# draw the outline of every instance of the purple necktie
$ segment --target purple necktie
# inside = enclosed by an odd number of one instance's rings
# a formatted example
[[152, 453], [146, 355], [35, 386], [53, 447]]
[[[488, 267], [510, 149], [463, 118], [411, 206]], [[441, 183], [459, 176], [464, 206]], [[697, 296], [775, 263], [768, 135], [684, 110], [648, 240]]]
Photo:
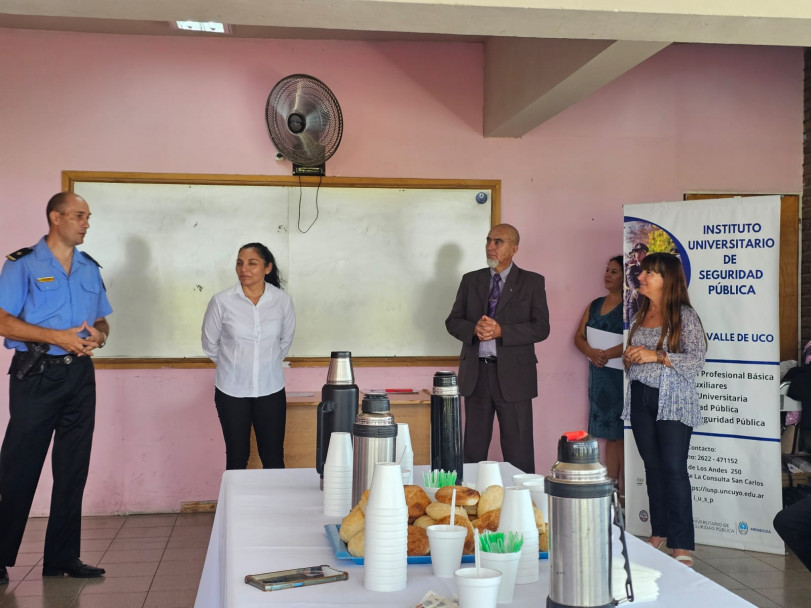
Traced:
[[488, 304], [488, 312], [487, 316], [493, 318], [497, 306], [501, 291], [501, 275], [497, 273], [493, 275], [493, 284], [489, 295]]

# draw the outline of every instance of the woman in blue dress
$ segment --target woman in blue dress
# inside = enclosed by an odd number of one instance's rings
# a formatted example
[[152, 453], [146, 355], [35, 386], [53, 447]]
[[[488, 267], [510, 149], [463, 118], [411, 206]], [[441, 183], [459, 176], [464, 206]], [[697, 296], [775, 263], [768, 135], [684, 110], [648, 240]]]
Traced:
[[[603, 281], [608, 294], [592, 301], [586, 309], [574, 338], [575, 346], [589, 359], [589, 418], [588, 431], [592, 436], [605, 439], [604, 463], [609, 477], [617, 480], [620, 495], [624, 500], [624, 434], [621, 416], [623, 405], [623, 371], [621, 367], [623, 319], [622, 294], [624, 277], [623, 273], [622, 256], [615, 256], [607, 263]], [[608, 348], [597, 348], [589, 344], [589, 333], [588, 328], [616, 335], [616, 345]], [[602, 333], [600, 343], [613, 342], [613, 338]], [[592, 332], [592, 342], [597, 342], [596, 332]], [[615, 359], [611, 366], [607, 365], [610, 359]]]

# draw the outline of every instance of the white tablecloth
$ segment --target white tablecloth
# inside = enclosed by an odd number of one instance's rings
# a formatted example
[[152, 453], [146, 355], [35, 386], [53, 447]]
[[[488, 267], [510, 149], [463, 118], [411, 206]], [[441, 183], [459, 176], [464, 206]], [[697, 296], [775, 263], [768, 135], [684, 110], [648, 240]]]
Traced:
[[[277, 605], [295, 608], [333, 605], [405, 608], [416, 606], [430, 589], [450, 598], [456, 594], [455, 581], [435, 578], [430, 565], [414, 564], [408, 566], [408, 585], [404, 591], [387, 593], [367, 591], [363, 586], [364, 569], [350, 560], [337, 560], [325, 534], [324, 524], [340, 523], [340, 518], [324, 517], [318, 474], [313, 469], [227, 471], [223, 476], [216, 515], [195, 608], [256, 608]], [[631, 562], [660, 571], [658, 601], [646, 603], [634, 602], [634, 606], [709, 608], [751, 606], [748, 602], [632, 536], [627, 534]], [[265, 593], [244, 583], [245, 575], [321, 564], [327, 564], [349, 572], [349, 581]], [[540, 560], [540, 582], [517, 586], [511, 607], [544, 607], [548, 593], [548, 561]], [[508, 464], [501, 464], [505, 485], [509, 485], [512, 473], [520, 471]], [[465, 479], [475, 480], [475, 465], [465, 465]], [[415, 481], [421, 478], [423, 467], [416, 467]]]

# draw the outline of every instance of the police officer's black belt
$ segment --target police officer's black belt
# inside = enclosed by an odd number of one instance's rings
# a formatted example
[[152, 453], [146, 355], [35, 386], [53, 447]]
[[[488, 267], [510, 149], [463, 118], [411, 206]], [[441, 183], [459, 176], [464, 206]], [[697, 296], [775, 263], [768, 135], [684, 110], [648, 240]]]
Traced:
[[69, 365], [76, 361], [77, 357], [74, 355], [67, 354], [69, 355], [43, 355], [42, 360], [46, 366]]
[[483, 363], [492, 364], [496, 364], [497, 362], [497, 357], [493, 356], [489, 356], [487, 357], [479, 357], [479, 361]]

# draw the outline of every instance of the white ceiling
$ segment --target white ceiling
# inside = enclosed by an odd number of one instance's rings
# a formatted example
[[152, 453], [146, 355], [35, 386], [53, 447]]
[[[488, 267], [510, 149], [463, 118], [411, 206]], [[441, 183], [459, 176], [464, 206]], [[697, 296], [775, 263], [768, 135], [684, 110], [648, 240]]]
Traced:
[[615, 0], [609, 4], [606, 0], [347, 0], [0, 0], [0, 27], [145, 35], [207, 35], [174, 30], [168, 22], [179, 20], [221, 21], [230, 24], [233, 37], [266, 38], [366, 40], [437, 40], [481, 42], [485, 50], [484, 131], [485, 136], [519, 137], [673, 42], [792, 46], [811, 47], [811, 0]]

